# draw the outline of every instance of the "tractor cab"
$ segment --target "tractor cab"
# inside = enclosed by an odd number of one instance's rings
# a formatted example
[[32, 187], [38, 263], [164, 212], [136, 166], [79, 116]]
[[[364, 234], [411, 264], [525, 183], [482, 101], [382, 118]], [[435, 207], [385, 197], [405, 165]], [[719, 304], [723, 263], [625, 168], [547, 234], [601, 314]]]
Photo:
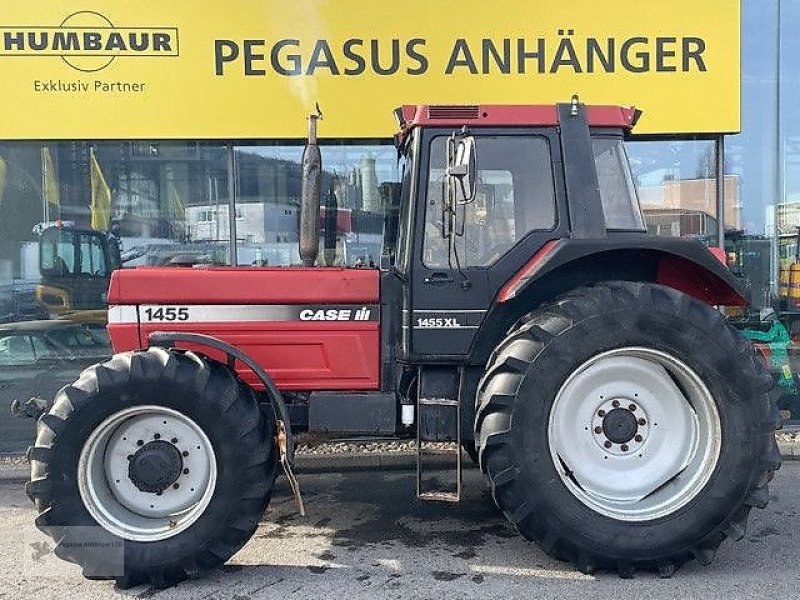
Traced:
[[[404, 106], [394, 111], [401, 131], [394, 138], [404, 165], [396, 247], [385, 260], [403, 283], [403, 356], [421, 361], [444, 355], [465, 356], [484, 364], [499, 331], [506, 331], [518, 317], [519, 307], [539, 303], [538, 292], [526, 286], [535, 265], [549, 253], [554, 265], [576, 259], [569, 275], [563, 273], [551, 282], [554, 290], [609, 277], [655, 279], [674, 261], [677, 269], [681, 261], [654, 249], [655, 238], [648, 236], [623, 143], [640, 114], [635, 108], [612, 106], [586, 106], [573, 99], [572, 103], [556, 105]], [[700, 245], [662, 238], [655, 245], [681, 247], [721, 274], [725, 269]], [[488, 331], [482, 327], [486, 317], [497, 322]]]

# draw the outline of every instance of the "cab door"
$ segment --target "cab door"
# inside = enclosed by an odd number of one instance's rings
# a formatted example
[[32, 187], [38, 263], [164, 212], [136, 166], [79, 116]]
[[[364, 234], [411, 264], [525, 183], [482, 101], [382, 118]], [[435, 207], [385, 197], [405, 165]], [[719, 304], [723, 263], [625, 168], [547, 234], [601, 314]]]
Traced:
[[477, 175], [475, 198], [458, 209], [455, 234], [450, 240], [442, 231], [442, 204], [445, 192], [446, 141], [453, 130], [429, 130], [422, 135], [416, 223], [416, 249], [411, 284], [410, 305], [407, 309], [405, 322], [409, 330], [412, 354], [423, 360], [460, 358], [467, 354], [490, 304], [504, 282], [509, 279], [548, 241], [562, 236], [566, 226], [558, 217], [563, 194], [555, 182], [560, 181], [561, 159], [555, 128], [504, 129], [476, 129], [469, 133], [475, 138]]

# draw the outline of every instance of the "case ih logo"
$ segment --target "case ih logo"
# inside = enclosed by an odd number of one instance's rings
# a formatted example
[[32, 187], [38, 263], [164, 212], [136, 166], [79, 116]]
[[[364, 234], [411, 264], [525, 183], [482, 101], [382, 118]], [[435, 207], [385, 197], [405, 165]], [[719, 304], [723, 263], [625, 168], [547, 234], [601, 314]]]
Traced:
[[93, 11], [79, 11], [68, 16], [58, 27], [44, 26], [0, 26], [0, 56], [60, 56], [70, 67], [83, 72], [96, 72], [108, 66], [118, 57], [134, 57], [179, 56], [178, 29], [174, 27], [117, 27], [106, 17]]

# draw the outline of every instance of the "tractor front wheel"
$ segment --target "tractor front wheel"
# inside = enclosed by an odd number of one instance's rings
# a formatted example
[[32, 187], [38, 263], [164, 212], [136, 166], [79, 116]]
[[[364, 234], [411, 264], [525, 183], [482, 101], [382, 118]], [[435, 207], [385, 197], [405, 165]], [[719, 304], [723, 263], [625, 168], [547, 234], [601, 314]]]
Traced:
[[574, 562], [585, 573], [600, 568], [617, 570], [622, 576], [631, 576], [637, 568], [656, 569], [666, 577], [691, 557], [708, 564], [724, 537], [742, 538], [750, 509], [767, 505], [767, 484], [781, 463], [773, 432], [781, 420], [766, 394], [772, 380], [747, 340], [726, 323], [719, 311], [675, 290], [651, 284], [619, 282], [578, 289], [526, 316], [493, 353], [479, 387], [476, 429], [481, 466], [498, 506], [525, 537], [539, 542], [550, 555]]
[[145, 351], [123, 353], [102, 364], [87, 369], [75, 383], [60, 390], [51, 409], [38, 423], [36, 445], [29, 450], [32, 472], [27, 492], [38, 508], [37, 527], [56, 541], [55, 555], [80, 565], [88, 578], [114, 579], [123, 587], [144, 583], [163, 585], [193, 577], [221, 565], [246, 543], [257, 527], [270, 497], [277, 466], [273, 425], [263, 415], [252, 392], [227, 366], [192, 354], [155, 348]]

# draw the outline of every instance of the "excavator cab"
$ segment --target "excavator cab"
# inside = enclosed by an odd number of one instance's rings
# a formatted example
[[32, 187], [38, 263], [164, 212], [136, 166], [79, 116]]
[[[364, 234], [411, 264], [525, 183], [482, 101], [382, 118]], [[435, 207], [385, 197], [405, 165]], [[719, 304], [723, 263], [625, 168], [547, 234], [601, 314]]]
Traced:
[[61, 222], [45, 228], [39, 233], [39, 266], [41, 281], [36, 290], [36, 298], [40, 305], [51, 314], [61, 316], [75, 311], [98, 310], [105, 309], [107, 304], [107, 290], [112, 272], [121, 266], [120, 251], [117, 239], [105, 232]]

